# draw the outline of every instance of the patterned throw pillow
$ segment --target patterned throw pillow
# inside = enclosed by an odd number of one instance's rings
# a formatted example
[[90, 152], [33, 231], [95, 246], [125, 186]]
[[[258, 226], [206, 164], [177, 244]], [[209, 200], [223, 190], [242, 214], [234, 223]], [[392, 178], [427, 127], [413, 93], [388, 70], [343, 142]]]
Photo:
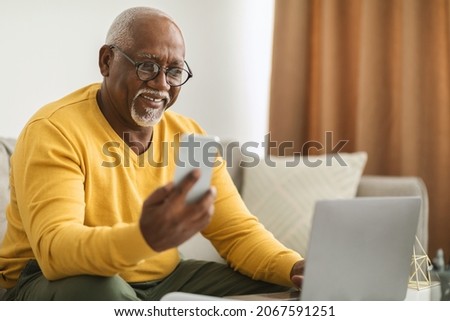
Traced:
[[332, 155], [287, 157], [271, 157], [266, 161], [260, 161], [256, 166], [244, 168], [244, 174], [242, 196], [244, 201], [252, 213], [258, 217], [268, 230], [272, 232], [277, 239], [288, 247], [297, 251], [305, 257], [311, 225], [315, 202], [320, 199], [350, 198], [355, 197], [358, 185], [367, 160], [367, 153], [363, 152], [355, 153], [343, 153]]

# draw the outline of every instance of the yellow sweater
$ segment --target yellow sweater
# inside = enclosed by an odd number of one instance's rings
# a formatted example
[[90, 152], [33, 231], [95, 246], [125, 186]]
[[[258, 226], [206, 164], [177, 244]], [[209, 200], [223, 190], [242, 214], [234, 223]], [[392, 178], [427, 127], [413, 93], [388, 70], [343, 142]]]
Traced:
[[[18, 139], [15, 151], [11, 160], [11, 201], [7, 209], [8, 227], [4, 241], [0, 249], [0, 286], [8, 288], [13, 287], [28, 260], [36, 258], [45, 276], [49, 281], [81, 274], [110, 276], [118, 274], [129, 282], [137, 282], [162, 279], [174, 270], [180, 259], [177, 248], [158, 253], [147, 245], [139, 229], [138, 222], [143, 202], [156, 188], [172, 180], [175, 167], [171, 145], [177, 133], [186, 132], [205, 133], [195, 122], [171, 111], [166, 112], [161, 122], [154, 128], [151, 148], [139, 156], [129, 149], [111, 127], [100, 111], [95, 98], [100, 85], [94, 83], [40, 109], [29, 121]], [[203, 233], [232, 267], [251, 277], [290, 286], [289, 273], [294, 263], [301, 259], [299, 255], [285, 248], [272, 237], [248, 211], [243, 203], [222, 162], [222, 166], [215, 168], [212, 183], [218, 190], [213, 219]]]

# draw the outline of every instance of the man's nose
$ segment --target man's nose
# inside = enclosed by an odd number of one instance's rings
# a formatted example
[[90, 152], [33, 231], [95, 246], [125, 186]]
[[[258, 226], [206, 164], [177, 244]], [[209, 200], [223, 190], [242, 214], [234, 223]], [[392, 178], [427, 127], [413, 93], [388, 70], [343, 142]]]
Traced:
[[167, 77], [165, 72], [163, 71], [165, 70], [160, 70], [158, 74], [154, 79], [147, 81], [147, 85], [152, 88], [161, 91], [169, 91], [171, 87], [167, 82]]

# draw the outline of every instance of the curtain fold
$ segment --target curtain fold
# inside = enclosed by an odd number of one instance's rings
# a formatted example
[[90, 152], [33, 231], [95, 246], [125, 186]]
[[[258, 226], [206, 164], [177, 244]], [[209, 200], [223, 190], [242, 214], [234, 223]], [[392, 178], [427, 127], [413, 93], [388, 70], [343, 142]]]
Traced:
[[330, 151], [326, 146], [333, 146], [339, 141], [347, 141], [342, 150], [348, 152], [366, 150], [369, 156], [365, 174], [417, 176], [422, 177], [428, 187], [430, 201], [429, 236], [429, 251], [432, 255], [439, 247], [450, 253], [450, 135], [450, 5], [448, 0], [276, 0], [270, 105], [269, 128], [272, 141], [280, 142], [293, 141], [293, 148], [283, 150], [271, 149], [271, 154], [288, 155], [294, 152], [319, 153]]

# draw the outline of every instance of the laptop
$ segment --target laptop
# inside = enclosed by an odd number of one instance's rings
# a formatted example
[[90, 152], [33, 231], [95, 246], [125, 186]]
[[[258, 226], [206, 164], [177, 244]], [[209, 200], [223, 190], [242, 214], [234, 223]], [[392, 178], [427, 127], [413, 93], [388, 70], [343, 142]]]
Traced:
[[303, 285], [301, 292], [277, 293], [233, 296], [228, 299], [245, 300], [267, 300], [338, 301], [357, 300], [384, 301], [405, 300], [409, 279], [410, 269], [421, 204], [420, 197], [359, 197], [350, 199], [321, 200], [316, 203], [307, 251]]

